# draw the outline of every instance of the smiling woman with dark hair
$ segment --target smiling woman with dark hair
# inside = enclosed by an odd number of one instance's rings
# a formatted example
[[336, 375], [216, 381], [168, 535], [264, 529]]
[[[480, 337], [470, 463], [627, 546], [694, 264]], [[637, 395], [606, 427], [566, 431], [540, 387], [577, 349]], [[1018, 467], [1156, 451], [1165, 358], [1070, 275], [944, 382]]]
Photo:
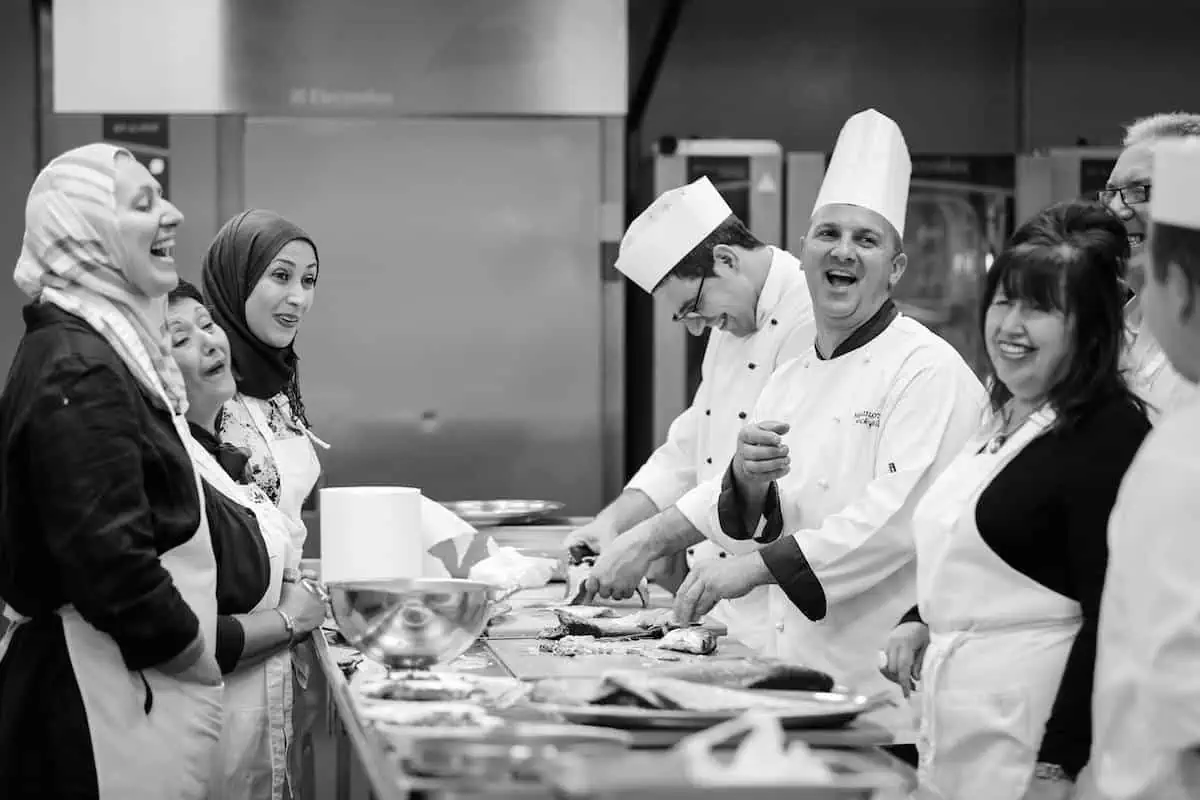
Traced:
[[184, 281], [168, 295], [167, 330], [172, 353], [181, 371], [188, 398], [187, 418], [195, 445], [203, 450], [193, 456], [205, 472], [205, 503], [217, 566], [217, 657], [225, 677], [225, 716], [211, 792], [224, 800], [277, 800], [285, 795], [286, 765], [281, 756], [291, 733], [285, 727], [291, 711], [290, 646], [319, 627], [325, 616], [324, 601], [285, 571], [304, 535], [257, 487], [246, 480], [247, 454], [218, 441], [214, 425], [221, 408], [237, 391], [232, 374], [229, 340], [203, 304], [198, 290]]
[[988, 275], [982, 315], [992, 413], [980, 432], [933, 485], [915, 513], [919, 605], [906, 615], [887, 643], [885, 673], [909, 690], [917, 677], [922, 681], [922, 730], [918, 742], [922, 786], [936, 796], [996, 800], [1069, 797], [1075, 777], [1087, 761], [1091, 739], [1091, 699], [1098, 613], [1107, 563], [1107, 523], [1122, 478], [1150, 427], [1143, 404], [1122, 377], [1124, 271], [1129, 249], [1123, 223], [1100, 204], [1076, 202], [1053, 206], [1022, 225]]

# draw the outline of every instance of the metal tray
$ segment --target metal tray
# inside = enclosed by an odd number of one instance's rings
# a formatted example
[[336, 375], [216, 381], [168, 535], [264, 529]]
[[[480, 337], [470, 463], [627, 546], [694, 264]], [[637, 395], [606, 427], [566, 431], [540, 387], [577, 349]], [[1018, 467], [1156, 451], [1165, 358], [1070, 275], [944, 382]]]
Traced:
[[[575, 705], [556, 703], [533, 703], [534, 707], [560, 715], [571, 723], [628, 730], [664, 729], [699, 731], [740, 716], [743, 710], [715, 711], [688, 711], [647, 709], [627, 706]], [[845, 726], [873, 707], [873, 701], [865, 696], [839, 691], [827, 692], [766, 692], [756, 693], [775, 697], [786, 703], [773, 710], [784, 729], [828, 728]], [[546, 678], [566, 692], [573, 682], [587, 687], [595, 683], [594, 678]]]
[[468, 500], [441, 503], [442, 505], [473, 526], [478, 527], [525, 524], [550, 516], [562, 509], [565, 504], [555, 501], [508, 499]]

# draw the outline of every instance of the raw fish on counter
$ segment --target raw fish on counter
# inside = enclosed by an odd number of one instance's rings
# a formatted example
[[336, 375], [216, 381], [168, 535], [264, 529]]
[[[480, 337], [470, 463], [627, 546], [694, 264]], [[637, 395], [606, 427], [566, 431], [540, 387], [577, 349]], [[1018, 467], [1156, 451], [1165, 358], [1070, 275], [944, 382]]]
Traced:
[[682, 660], [681, 656], [649, 645], [652, 640], [633, 641], [626, 639], [597, 639], [591, 636], [568, 636], [555, 640], [541, 640], [538, 646], [538, 652], [563, 657], [606, 655], [617, 656], [634, 656], [658, 661], [677, 662]]
[[531, 698], [537, 701], [562, 705], [587, 705], [628, 706], [655, 710], [713, 712], [787, 708], [793, 702], [785, 698], [664, 677], [660, 674], [628, 671], [614, 671], [594, 680], [564, 682], [553, 679], [543, 680], [535, 686]]
[[659, 673], [667, 677], [730, 688], [767, 690], [828, 692], [833, 690], [835, 685], [834, 678], [826, 673], [808, 667], [762, 658], [740, 658], [716, 660], [670, 668]]
[[662, 638], [670, 628], [675, 627], [672, 611], [668, 609], [650, 609], [619, 617], [610, 618], [598, 615], [580, 616], [565, 608], [554, 608], [559, 623], [538, 633], [539, 639], [560, 639], [566, 636], [592, 636], [597, 638], [652, 639]]
[[710, 630], [699, 627], [690, 627], [688, 628], [678, 628], [667, 632], [658, 644], [658, 648], [695, 655], [709, 655], [716, 651], [717, 645], [717, 636]]

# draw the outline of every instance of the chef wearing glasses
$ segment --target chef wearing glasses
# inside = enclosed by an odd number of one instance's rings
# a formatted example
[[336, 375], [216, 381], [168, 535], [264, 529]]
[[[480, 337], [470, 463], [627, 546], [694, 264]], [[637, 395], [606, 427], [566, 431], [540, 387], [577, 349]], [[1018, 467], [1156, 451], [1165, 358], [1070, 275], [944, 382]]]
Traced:
[[1125, 223], [1131, 246], [1131, 259], [1128, 281], [1135, 295], [1126, 308], [1126, 318], [1130, 336], [1125, 365], [1131, 386], [1147, 402], [1152, 421], [1195, 395], [1196, 391], [1172, 366], [1153, 335], [1142, 323], [1142, 305], [1138, 296], [1145, 282], [1145, 245], [1152, 189], [1151, 175], [1153, 150], [1160, 142], [1200, 138], [1200, 115], [1175, 112], [1154, 115], [1137, 121], [1127, 128], [1123, 150], [1116, 163], [1106, 186], [1099, 194], [1099, 199], [1113, 210]]
[[[667, 437], [616, 498], [590, 523], [568, 535], [567, 549], [583, 544], [601, 553], [587, 585], [589, 595], [620, 598], [629, 597], [657, 559], [685, 551], [689, 563], [727, 556], [719, 546], [707, 542], [697, 527], [707, 514], [706, 496], [697, 487], [719, 475], [734, 453], [737, 436], [776, 366], [811, 349], [815, 334], [812, 304], [801, 266], [792, 254], [759, 241], [733, 213], [707, 177], [689, 184], [663, 193], [630, 226], [621, 243], [616, 268], [642, 289], [675, 310], [674, 318], [696, 336], [711, 328], [702, 365], [702, 380], [691, 405], [671, 425]], [[733, 636], [753, 648], [756, 639], [765, 637], [765, 589], [724, 605], [714, 612]]]

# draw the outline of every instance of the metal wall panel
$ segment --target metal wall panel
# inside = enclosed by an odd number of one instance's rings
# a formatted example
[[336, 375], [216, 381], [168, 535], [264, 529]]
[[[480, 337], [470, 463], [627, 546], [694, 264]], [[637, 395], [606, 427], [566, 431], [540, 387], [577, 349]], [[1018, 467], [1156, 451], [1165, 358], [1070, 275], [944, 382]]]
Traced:
[[603, 469], [602, 376], [605, 344], [598, 254], [601, 214], [602, 122], [594, 120], [335, 120], [251, 118], [245, 130], [245, 199], [248, 206], [274, 208], [308, 229], [317, 241], [322, 265], [315, 306], [298, 340], [303, 391], [316, 431], [334, 446], [321, 456], [331, 484], [401, 484], [418, 486], [435, 499], [530, 496], [565, 501], [569, 513], [593, 513], [600, 505]]
[[[627, 87], [627, 0], [214, 0], [55, 0], [53, 19], [55, 44], [55, 109], [61, 112], [150, 112], [180, 114], [387, 116], [472, 114], [618, 116], [625, 114]], [[115, 41], [137, 41], [137, 46], [113, 47]]]

